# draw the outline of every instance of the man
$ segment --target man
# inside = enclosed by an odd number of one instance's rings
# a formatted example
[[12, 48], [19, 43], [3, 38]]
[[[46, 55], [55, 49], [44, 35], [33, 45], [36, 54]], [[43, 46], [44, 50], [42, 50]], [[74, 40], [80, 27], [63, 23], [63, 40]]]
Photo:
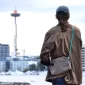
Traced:
[[56, 58], [64, 56], [68, 56], [69, 52], [69, 45], [72, 29], [73, 26], [74, 30], [74, 38], [72, 44], [72, 51], [70, 55], [70, 59], [71, 65], [72, 70], [59, 75], [52, 75], [49, 69], [49, 67], [48, 69], [47, 78], [46, 76], [46, 81], [51, 82], [52, 82], [53, 85], [78, 85], [82, 83], [82, 65], [81, 65], [82, 63], [81, 58], [82, 60], [81, 55], [81, 51], [82, 45], [81, 34], [79, 28], [68, 23], [68, 20], [70, 16], [69, 9], [67, 6], [59, 6], [56, 11], [56, 19], [58, 19], [58, 24], [50, 29], [45, 35], [45, 37], [41, 51], [40, 56], [41, 62], [42, 64], [47, 66], [48, 67], [50, 66], [50, 56], [52, 60]]

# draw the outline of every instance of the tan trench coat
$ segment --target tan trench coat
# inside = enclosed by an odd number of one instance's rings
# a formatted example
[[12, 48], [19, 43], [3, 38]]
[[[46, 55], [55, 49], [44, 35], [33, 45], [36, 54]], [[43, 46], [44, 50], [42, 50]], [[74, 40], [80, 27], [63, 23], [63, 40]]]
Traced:
[[[57, 58], [59, 56], [67, 56], [67, 55], [69, 51], [69, 44], [71, 36], [72, 29], [70, 28], [65, 32], [61, 32], [61, 27], [58, 25], [57, 25], [53, 27], [46, 33], [45, 37], [41, 51], [40, 55], [40, 59], [43, 61], [44, 59], [45, 61], [49, 59], [49, 52], [50, 54], [52, 59]], [[70, 71], [61, 75], [55, 76], [57, 75], [53, 76], [52, 76], [49, 70], [49, 67], [48, 70], [46, 78], [46, 81], [51, 82], [52, 82], [52, 79], [60, 77], [64, 77], [66, 82], [68, 83], [66, 84], [81, 84], [82, 82], [82, 62], [81, 53], [82, 43], [80, 30], [75, 26], [73, 26], [74, 28], [74, 39], [72, 45], [72, 51], [70, 56], [71, 60], [72, 67], [72, 71]]]

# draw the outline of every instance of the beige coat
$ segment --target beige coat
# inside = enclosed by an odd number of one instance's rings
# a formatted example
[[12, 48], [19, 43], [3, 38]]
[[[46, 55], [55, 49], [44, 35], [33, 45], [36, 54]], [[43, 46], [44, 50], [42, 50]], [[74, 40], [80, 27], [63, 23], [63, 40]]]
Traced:
[[[46, 33], [42, 48], [41, 50], [40, 57], [42, 61], [45, 61], [49, 59], [49, 52], [50, 54], [52, 59], [56, 58], [60, 56], [67, 56], [67, 55], [69, 51], [69, 44], [71, 36], [72, 29], [70, 28], [68, 28], [66, 32], [61, 32], [61, 27], [58, 25], [57, 25], [53, 27]], [[53, 76], [52, 76], [49, 70], [48, 68], [48, 70], [46, 78], [46, 81], [51, 82], [52, 80], [52, 79], [60, 77], [64, 77], [66, 82], [69, 84], [81, 84], [82, 82], [82, 62], [81, 53], [82, 43], [80, 30], [75, 26], [73, 26], [74, 28], [74, 39], [72, 45], [72, 51], [70, 56], [71, 60], [72, 67], [72, 71], [70, 71], [61, 75], [55, 76], [57, 75]]]

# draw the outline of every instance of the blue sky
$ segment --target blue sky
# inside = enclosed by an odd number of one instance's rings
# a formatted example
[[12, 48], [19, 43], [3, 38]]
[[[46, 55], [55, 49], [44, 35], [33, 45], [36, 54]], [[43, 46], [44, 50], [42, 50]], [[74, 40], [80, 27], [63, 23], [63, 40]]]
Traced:
[[65, 5], [69, 7], [70, 12], [70, 16], [69, 23], [70, 23], [77, 26], [81, 31], [83, 42], [84, 44], [85, 42], [85, 32], [84, 34], [85, 28], [85, 1], [83, 0], [76, 0], [75, 1], [69, 0], [37, 0], [0, 0], [0, 43], [9, 44], [10, 46], [10, 54], [13, 55], [14, 53], [14, 39], [15, 31], [14, 22], [14, 18], [10, 16], [10, 15], [16, 7], [16, 8], [21, 14], [22, 15], [18, 18], [17, 18], [18, 36], [18, 47], [20, 55], [23, 55], [23, 50], [25, 50], [27, 56], [28, 55], [39, 55], [42, 45], [45, 33], [52, 27], [57, 24], [57, 20], [55, 18], [55, 12], [58, 6], [63, 5]]

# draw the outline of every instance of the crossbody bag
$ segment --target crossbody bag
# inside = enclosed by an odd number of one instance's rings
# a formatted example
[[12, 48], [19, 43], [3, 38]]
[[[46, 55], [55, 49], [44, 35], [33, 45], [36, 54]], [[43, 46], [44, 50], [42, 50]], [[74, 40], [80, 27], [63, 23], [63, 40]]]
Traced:
[[[59, 75], [68, 71], [71, 70], [70, 54], [72, 50], [72, 42], [74, 37], [74, 27], [72, 26], [72, 33], [71, 32], [70, 47], [69, 47], [69, 55], [66, 57], [66, 56], [63, 56], [52, 60], [50, 59], [50, 62], [51, 64], [50, 64], [49, 69], [50, 69], [50, 73], [51, 73], [51, 75]], [[51, 57], [50, 57], [51, 58]]]

